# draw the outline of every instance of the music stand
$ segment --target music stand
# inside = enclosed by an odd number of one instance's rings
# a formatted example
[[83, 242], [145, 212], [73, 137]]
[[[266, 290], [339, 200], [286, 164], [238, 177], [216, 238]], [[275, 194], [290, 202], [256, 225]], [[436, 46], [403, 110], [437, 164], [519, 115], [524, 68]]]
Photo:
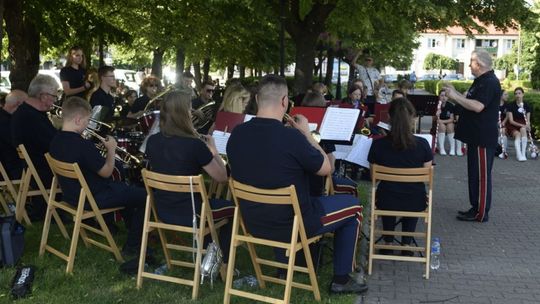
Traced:
[[408, 99], [414, 106], [418, 116], [418, 132], [422, 131], [421, 130], [421, 118], [424, 116], [433, 116], [436, 114], [438, 102], [438, 96], [434, 95], [418, 95], [410, 94], [406, 96]]

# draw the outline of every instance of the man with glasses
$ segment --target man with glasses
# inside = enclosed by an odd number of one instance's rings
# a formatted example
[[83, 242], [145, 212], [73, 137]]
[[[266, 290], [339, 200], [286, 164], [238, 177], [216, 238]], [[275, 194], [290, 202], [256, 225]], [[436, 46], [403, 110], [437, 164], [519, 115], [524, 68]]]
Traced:
[[91, 95], [90, 102], [91, 108], [101, 105], [104, 109], [101, 115], [98, 119], [102, 119], [105, 121], [111, 121], [114, 114], [114, 99], [112, 95], [110, 95], [111, 89], [116, 85], [116, 81], [114, 73], [114, 68], [110, 66], [103, 66], [98, 69], [98, 76], [100, 80], [100, 87]]
[[[31, 82], [28, 89], [28, 98], [18, 108], [12, 115], [11, 126], [11, 132], [13, 144], [17, 147], [20, 143], [24, 145], [39, 175], [45, 186], [50, 186], [52, 179], [52, 173], [45, 159], [44, 154], [48, 152], [50, 143], [57, 132], [47, 115], [48, 112], [58, 97], [58, 85], [54, 78], [48, 75], [44, 75], [38, 74]], [[29, 211], [29, 215], [32, 220], [43, 219], [46, 209], [46, 204], [40, 196], [36, 196], [32, 203], [33, 208]]]
[[[199, 93], [199, 97], [192, 100], [192, 109], [197, 110], [192, 113], [197, 116], [203, 120], [207, 119], [202, 111], [198, 111], [198, 109], [212, 101], [213, 96], [215, 88], [213, 83], [209, 81], [205, 81], [202, 85]], [[205, 126], [197, 130], [201, 134], [207, 134], [212, 124], [208, 122]], [[215, 114], [215, 109], [214, 112]]]

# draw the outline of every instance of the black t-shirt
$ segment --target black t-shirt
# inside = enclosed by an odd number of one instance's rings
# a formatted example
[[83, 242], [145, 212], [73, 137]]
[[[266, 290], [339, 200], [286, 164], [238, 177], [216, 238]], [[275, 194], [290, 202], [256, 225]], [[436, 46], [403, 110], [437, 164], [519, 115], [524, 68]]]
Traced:
[[450, 117], [454, 112], [454, 106], [452, 103], [448, 102], [446, 102], [444, 106], [444, 107], [441, 108], [441, 112], [439, 116], [439, 119], [444, 120], [450, 119]]
[[201, 97], [197, 97], [193, 99], [192, 100], [192, 109], [196, 110], [202, 106], [207, 103], [202, 100]]
[[14, 113], [12, 117], [11, 127], [12, 141], [15, 148], [20, 144], [24, 145], [38, 173], [46, 186], [52, 179], [52, 174], [43, 154], [49, 152], [50, 143], [58, 131], [54, 127], [48, 118], [46, 112], [39, 111], [26, 103], [22, 103]]
[[[100, 177], [97, 172], [105, 165], [106, 160], [92, 142], [81, 137], [80, 134], [73, 132], [59, 131], [52, 141], [50, 147], [50, 153], [53, 158], [63, 162], [74, 163], [78, 163], [79, 166], [94, 197], [98, 194], [109, 189], [109, 184], [113, 182], [111, 179]], [[59, 182], [63, 192], [63, 199], [72, 204], [77, 204], [80, 192], [80, 185], [77, 180], [60, 177]]]
[[[10, 179], [19, 179], [21, 175], [24, 164], [18, 156], [16, 149], [12, 143], [11, 128], [11, 119], [12, 115], [4, 110], [0, 108], [0, 161], [3, 166], [8, 174]], [[0, 181], [2, 178], [0, 175]]]
[[[391, 137], [387, 136], [373, 141], [368, 156], [368, 160], [371, 164], [375, 164], [395, 168], [418, 168], [423, 167], [425, 162], [432, 161], [433, 157], [432, 151], [426, 139], [415, 136], [416, 142], [416, 146], [402, 151], [398, 151], [393, 147]], [[384, 208], [387, 209], [396, 209], [396, 205], [403, 205], [402, 210], [417, 211], [422, 210], [425, 206], [425, 200], [426, 192], [424, 183], [409, 183], [391, 182], [381, 181], [377, 188], [377, 198], [387, 207], [391, 206], [395, 208]]]
[[[147, 144], [146, 153], [148, 157], [151, 170], [160, 173], [172, 175], [193, 176], [203, 173], [203, 167], [209, 164], [213, 158], [212, 154], [204, 142], [197, 138], [174, 136], [165, 136], [160, 132], [150, 137]], [[188, 193], [178, 193], [156, 190], [155, 195], [156, 206], [159, 216], [162, 221], [172, 223], [177, 222], [176, 218], [181, 217], [192, 218], [192, 209], [191, 195]], [[200, 195], [196, 194], [195, 199], [197, 212], [200, 210], [200, 204], [201, 200]]]
[[506, 104], [499, 105], [500, 118], [501, 122], [506, 118], [506, 116], [508, 109], [508, 104], [504, 103]]
[[[310, 183], [310, 194], [312, 197], [316, 197], [323, 196], [324, 194], [326, 178], [325, 176], [321, 176], [314, 174], [310, 174], [309, 185]], [[319, 144], [326, 154], [332, 153], [336, 150], [334, 144], [324, 140], [322, 140]]]
[[455, 138], [468, 144], [491, 148], [495, 148], [498, 144], [498, 114], [500, 99], [502, 93], [499, 81], [493, 71], [489, 71], [476, 78], [468, 91], [467, 98], [479, 101], [484, 105], [484, 109], [479, 113], [474, 112], [463, 108], [457, 125]]
[[107, 113], [105, 116], [104, 120], [107, 121], [111, 121], [114, 113], [114, 100], [113, 96], [104, 91], [100, 86], [91, 96], [90, 103], [91, 107], [94, 107], [100, 105], [104, 107], [106, 109]]
[[[69, 66], [70, 67], [65, 67], [60, 70], [60, 77], [61, 81], [66, 81], [68, 82], [71, 89], [82, 87], [83, 87], [85, 82], [84, 80], [86, 72], [84, 68], [74, 69], [73, 67]], [[84, 98], [85, 96], [85, 91], [78, 93], [72, 96], [78, 96]]]
[[[323, 155], [309, 143], [305, 136], [295, 129], [285, 127], [279, 120], [255, 117], [251, 120], [236, 127], [231, 134], [227, 146], [227, 154], [233, 178], [242, 183], [248, 184], [258, 188], [271, 189], [290, 186], [291, 184], [295, 186], [305, 227], [308, 235], [313, 235], [321, 226], [320, 218], [323, 212], [319, 201], [310, 199], [309, 192], [309, 176], [320, 170], [324, 160]], [[278, 206], [250, 203], [243, 200], [240, 204], [244, 220], [250, 231], [255, 235], [281, 241], [290, 240], [290, 236], [294, 213], [290, 206]]]
[[143, 95], [141, 96], [135, 100], [129, 111], [131, 113], [136, 113], [140, 111], [143, 111], [150, 100], [149, 96]]
[[518, 120], [521, 121], [525, 121], [525, 117], [524, 115], [525, 113], [529, 113], [531, 112], [531, 108], [529, 104], [527, 102], [523, 102], [523, 107], [521, 110], [519, 106], [518, 106], [516, 102], [511, 102], [507, 107], [507, 112], [511, 112], [513, 117], [514, 121]]

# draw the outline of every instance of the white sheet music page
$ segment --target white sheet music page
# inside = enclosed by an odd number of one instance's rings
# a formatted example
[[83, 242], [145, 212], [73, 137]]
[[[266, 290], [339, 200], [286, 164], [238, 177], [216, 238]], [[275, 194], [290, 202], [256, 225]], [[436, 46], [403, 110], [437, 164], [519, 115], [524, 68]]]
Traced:
[[231, 133], [220, 131], [215, 129], [212, 135], [214, 139], [218, 153], [222, 155], [226, 155], [226, 147]]
[[368, 156], [372, 143], [373, 139], [363, 135], [356, 135], [360, 137], [355, 142], [352, 147], [352, 149], [345, 159], [350, 162], [355, 163], [365, 168], [369, 168]]
[[337, 160], [338, 159], [345, 160], [351, 151], [353, 147], [353, 145], [360, 139], [358, 138], [362, 135], [356, 134], [354, 137], [352, 145], [335, 145], [335, 150], [333, 153], [333, 154]]
[[326, 140], [337, 140], [348, 141], [350, 140], [356, 124], [360, 111], [359, 109], [343, 108], [336, 108], [330, 107], [326, 110], [320, 129], [321, 139]]
[[428, 142], [430, 146], [430, 148], [432, 148], [433, 136], [430, 134], [414, 134], [415, 136], [425, 138]]

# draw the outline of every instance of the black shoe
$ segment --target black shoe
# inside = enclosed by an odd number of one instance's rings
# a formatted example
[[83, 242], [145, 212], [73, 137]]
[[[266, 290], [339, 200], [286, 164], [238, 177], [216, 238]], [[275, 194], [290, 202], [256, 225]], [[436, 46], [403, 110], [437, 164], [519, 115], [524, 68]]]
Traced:
[[350, 279], [347, 283], [343, 284], [339, 284], [332, 282], [330, 286], [330, 293], [336, 294], [340, 294], [353, 293], [360, 294], [365, 292], [369, 289], [368, 288], [367, 284], [361, 284], [357, 282], [353, 279]]
[[458, 215], [456, 218], [461, 221], [473, 221], [484, 222], [488, 222], [488, 217], [486, 214], [482, 220], [478, 220], [477, 214], [465, 214], [463, 215]]
[[476, 215], [477, 211], [473, 208], [471, 207], [469, 210], [465, 211], [458, 211], [458, 214], [461, 215], [470, 215], [468, 214]]

